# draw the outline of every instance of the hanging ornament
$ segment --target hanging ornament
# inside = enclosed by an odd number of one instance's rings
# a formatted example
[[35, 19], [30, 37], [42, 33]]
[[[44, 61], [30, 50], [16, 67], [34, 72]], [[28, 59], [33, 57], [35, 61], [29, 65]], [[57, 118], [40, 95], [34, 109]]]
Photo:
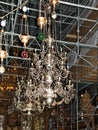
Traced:
[[3, 74], [5, 71], [5, 69], [2, 64], [0, 67], [0, 74]]
[[47, 22], [47, 20], [45, 16], [44, 17], [44, 13], [42, 13], [42, 0], [40, 0], [39, 5], [39, 18], [38, 16], [37, 21], [38, 26], [40, 26], [41, 31], [43, 27]]
[[30, 38], [30, 36], [26, 34], [21, 34], [20, 33], [19, 38], [24, 45], [25, 48]]
[[21, 30], [21, 35], [20, 33], [19, 38], [24, 45], [25, 48], [30, 38], [29, 34], [28, 27], [27, 15], [25, 14], [27, 10], [26, 9], [28, 8], [24, 7], [23, 10], [24, 13], [22, 17], [22, 21]]
[[[0, 52], [1, 64], [0, 68], [0, 72], [2, 75], [5, 71], [5, 69], [3, 65], [4, 57], [5, 59], [8, 55], [7, 51], [2, 49], [2, 36], [3, 38], [2, 33], [1, 31], [1, 39], [0, 43], [1, 41]], [[2, 23], [2, 25], [1, 23], [2, 27], [4, 27], [6, 25]], [[4, 26], [3, 26], [3, 25], [4, 25]]]
[[7, 20], [3, 19], [1, 21], [2, 30], [1, 28], [1, 33], [5, 32], [4, 31], [4, 27], [6, 26], [6, 21]]
[[59, 0], [50, 0], [50, 4], [54, 7], [58, 4]]
[[47, 23], [47, 19], [45, 17], [39, 16], [37, 20], [37, 23], [40, 27], [42, 31], [43, 26]]
[[21, 54], [22, 58], [28, 58], [28, 52], [26, 51], [22, 51]]
[[3, 62], [4, 58], [6, 58], [8, 55], [7, 51], [0, 49], [0, 54], [1, 62]]
[[50, 0], [50, 5], [54, 6], [53, 7], [53, 10], [51, 14], [52, 19], [54, 19], [54, 21], [57, 17], [57, 14], [55, 10], [55, 6], [58, 4], [59, 0]]
[[45, 35], [43, 33], [39, 33], [38, 35], [38, 39], [39, 41], [43, 41], [45, 39]]

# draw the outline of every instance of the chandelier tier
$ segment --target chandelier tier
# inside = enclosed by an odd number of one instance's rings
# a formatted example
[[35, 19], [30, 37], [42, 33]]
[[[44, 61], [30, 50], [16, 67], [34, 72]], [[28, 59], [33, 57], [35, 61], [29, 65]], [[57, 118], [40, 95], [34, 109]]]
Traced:
[[[41, 112], [47, 107], [51, 108], [57, 105], [61, 105], [63, 103], [67, 104], [73, 99], [75, 95], [75, 91], [74, 86], [72, 82], [71, 71], [70, 73], [69, 67], [67, 62], [68, 60], [67, 54], [64, 49], [61, 46], [57, 45], [56, 41], [53, 36], [52, 33], [53, 32], [52, 27], [52, 20], [50, 16], [51, 15], [48, 15], [47, 22], [46, 38], [43, 40], [42, 41], [40, 50], [35, 49], [34, 53], [32, 55], [32, 62], [30, 67], [28, 73], [27, 79], [24, 79], [18, 80], [18, 87], [15, 92], [14, 99], [14, 104], [15, 108], [23, 113], [27, 112], [28, 116], [29, 115], [33, 112], [33, 113], [37, 112]], [[51, 4], [52, 2], [52, 0], [51, 0]]]

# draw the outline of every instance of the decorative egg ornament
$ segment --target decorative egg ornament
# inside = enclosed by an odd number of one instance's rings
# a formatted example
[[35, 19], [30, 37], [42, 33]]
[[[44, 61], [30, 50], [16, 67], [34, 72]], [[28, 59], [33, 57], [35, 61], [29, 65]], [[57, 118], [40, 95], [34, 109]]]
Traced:
[[26, 51], [22, 51], [21, 53], [21, 57], [24, 58], [28, 58], [28, 52]]
[[38, 39], [39, 41], [43, 41], [45, 39], [45, 35], [43, 33], [39, 33], [38, 35]]

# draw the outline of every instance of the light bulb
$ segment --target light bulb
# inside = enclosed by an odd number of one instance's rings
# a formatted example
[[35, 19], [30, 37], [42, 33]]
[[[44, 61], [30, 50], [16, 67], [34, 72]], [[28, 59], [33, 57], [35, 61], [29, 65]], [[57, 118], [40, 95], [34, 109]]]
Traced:
[[47, 97], [51, 97], [53, 94], [53, 90], [51, 88], [47, 88], [49, 89], [46, 89], [47, 93]]
[[31, 111], [29, 109], [27, 112], [27, 115], [31, 115]]
[[5, 71], [5, 68], [2, 66], [0, 66], [0, 72], [2, 75]]
[[51, 74], [47, 74], [46, 77], [46, 82], [51, 84], [53, 82]]
[[49, 97], [46, 99], [46, 103], [49, 105], [53, 103], [53, 98]]
[[23, 6], [22, 10], [24, 11], [22, 12], [27, 12], [27, 7], [25, 6]]
[[54, 55], [53, 55], [50, 53], [49, 52], [46, 56], [46, 60], [45, 58], [46, 64], [48, 66], [46, 66], [48, 70], [52, 68], [54, 65]]
[[6, 23], [6, 20], [2, 20], [1, 22], [1, 26], [4, 27], [5, 27]]
[[54, 10], [51, 15], [52, 19], [56, 20], [55, 19], [57, 18], [57, 14]]

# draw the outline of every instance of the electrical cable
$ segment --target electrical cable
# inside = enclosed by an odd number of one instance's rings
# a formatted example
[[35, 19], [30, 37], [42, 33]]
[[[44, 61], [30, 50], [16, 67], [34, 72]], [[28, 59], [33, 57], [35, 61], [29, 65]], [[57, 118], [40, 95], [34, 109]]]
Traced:
[[0, 19], [4, 19], [6, 17], [20, 8], [29, 2], [29, 0], [26, 0], [25, 2], [13, 10], [9, 12], [3, 16], [0, 17]]

